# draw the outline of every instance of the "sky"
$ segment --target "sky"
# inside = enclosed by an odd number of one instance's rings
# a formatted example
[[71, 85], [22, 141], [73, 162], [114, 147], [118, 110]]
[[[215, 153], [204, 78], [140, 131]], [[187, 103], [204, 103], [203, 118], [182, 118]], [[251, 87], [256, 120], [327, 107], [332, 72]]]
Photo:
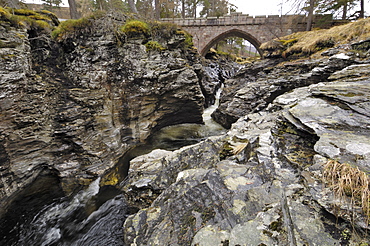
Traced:
[[[264, 15], [279, 14], [279, 10], [278, 3], [282, 0], [230, 0], [231, 3], [236, 5], [237, 6], [238, 6], [237, 12], [241, 12], [245, 14], [254, 15]], [[26, 0], [26, 2], [37, 3], [41, 2], [40, 1], [40, 0]], [[63, 6], [67, 5], [67, 0], [62, 0], [63, 4]]]
[[280, 14], [280, 6], [278, 6], [281, 1], [277, 0], [230, 0], [230, 2], [238, 7], [237, 12], [241, 12], [244, 14], [248, 14], [253, 16], [258, 15], [276, 15]]
[[[290, 4], [286, 3], [286, 0], [230, 0], [230, 2], [238, 7], [237, 12], [241, 12], [244, 14], [248, 14], [253, 16], [260, 15], [277, 15], [290, 13], [288, 14], [294, 14], [294, 10], [291, 10]], [[365, 15], [370, 16], [370, 0], [364, 0], [365, 10]]]
[[[230, 2], [238, 7], [237, 12], [241, 12], [244, 14], [248, 14], [252, 16], [261, 15], [275, 15], [286, 14], [290, 12], [291, 15], [295, 12], [291, 10], [290, 4], [286, 3], [287, 0], [229, 0]], [[370, 0], [365, 0], [365, 12], [368, 17], [370, 14]], [[26, 0], [26, 2], [30, 2], [39, 3], [41, 0]], [[63, 3], [67, 3], [67, 0], [63, 0]]]

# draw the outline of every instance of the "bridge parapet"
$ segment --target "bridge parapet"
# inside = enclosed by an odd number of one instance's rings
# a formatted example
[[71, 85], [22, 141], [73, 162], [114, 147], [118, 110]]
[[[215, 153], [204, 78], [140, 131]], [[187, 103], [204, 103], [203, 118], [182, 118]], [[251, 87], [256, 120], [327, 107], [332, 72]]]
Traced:
[[244, 14], [234, 13], [233, 14], [220, 17], [196, 18], [162, 18], [161, 21], [164, 22], [170, 22], [175, 23], [180, 26], [198, 26], [221, 25], [227, 25], [231, 26], [240, 25], [257, 25], [261, 24], [262, 25], [268, 23], [275, 23], [275, 24], [292, 22], [293, 19], [295, 23], [304, 23], [306, 18], [304, 15], [286, 15], [282, 16], [276, 15], [264, 16], [252, 16]]
[[[288, 35], [294, 32], [304, 31], [306, 27], [306, 21], [307, 17], [303, 15], [286, 15], [280, 16], [276, 15], [266, 16], [252, 16], [240, 13], [232, 13], [232, 14], [220, 17], [204, 18], [165, 18], [160, 20], [163, 22], [171, 22], [177, 24], [193, 36], [194, 45], [198, 48], [199, 52], [203, 55], [208, 51], [208, 49], [220, 41], [225, 38], [234, 36], [241, 37], [249, 41], [261, 53], [259, 49], [260, 44], [275, 38]], [[324, 16], [315, 16], [314, 22], [320, 18]], [[329, 21], [329, 26], [333, 23], [331, 15]]]

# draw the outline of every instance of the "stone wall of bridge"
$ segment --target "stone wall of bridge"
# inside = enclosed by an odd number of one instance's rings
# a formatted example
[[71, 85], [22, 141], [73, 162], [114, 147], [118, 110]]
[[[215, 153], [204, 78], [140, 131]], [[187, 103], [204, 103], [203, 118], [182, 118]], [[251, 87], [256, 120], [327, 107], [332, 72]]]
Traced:
[[[203, 55], [215, 44], [221, 40], [232, 36], [236, 36], [244, 38], [254, 45], [258, 50], [261, 43], [266, 42], [277, 37], [288, 35], [294, 32], [304, 31], [306, 28], [306, 16], [301, 15], [271, 16], [251, 16], [239, 13], [231, 13], [233, 14], [221, 17], [205, 18], [187, 18], [183, 19], [177, 18], [170, 18], [160, 19], [164, 22], [171, 22], [177, 24], [193, 36], [194, 45], [198, 48], [199, 52]], [[332, 26], [332, 20], [331, 16], [315, 16], [314, 22], [314, 26], [320, 23], [322, 28], [326, 28]], [[323, 17], [327, 20], [326, 22], [322, 21]]]

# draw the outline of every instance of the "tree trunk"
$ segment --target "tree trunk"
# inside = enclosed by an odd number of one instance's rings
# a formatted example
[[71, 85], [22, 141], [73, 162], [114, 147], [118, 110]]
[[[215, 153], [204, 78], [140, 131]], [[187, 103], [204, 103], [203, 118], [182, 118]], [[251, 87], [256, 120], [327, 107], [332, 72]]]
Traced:
[[134, 0], [128, 0], [129, 7], [131, 12], [137, 14], [138, 14], [138, 13]]
[[16, 8], [20, 8], [19, 1], [17, 0], [6, 0], [5, 3], [7, 7]]
[[102, 0], [98, 1], [100, 11], [103, 11], [103, 4]]
[[359, 18], [364, 18], [364, 0], [360, 0], [360, 4], [361, 6]]
[[348, 3], [349, 2], [345, 1], [343, 7], [342, 20], [348, 19], [347, 18], [347, 13], [348, 7]]
[[185, 18], [185, 0], [182, 0], [181, 2], [182, 6], [181, 4], [182, 8], [181, 6], [182, 9], [182, 13], [181, 11], [182, 18]]
[[193, 12], [194, 16], [192, 17], [196, 18], [196, 9], [197, 5], [194, 1], [193, 10]]
[[79, 19], [80, 17], [79, 13], [77, 11], [76, 1], [74, 0], [68, 0], [68, 1], [70, 12], [71, 19]]
[[310, 0], [309, 10], [307, 22], [306, 31], [310, 31], [312, 27], [313, 17], [314, 8], [315, 0]]
[[155, 19], [159, 20], [160, 18], [161, 9], [160, 5], [159, 0], [155, 0]]

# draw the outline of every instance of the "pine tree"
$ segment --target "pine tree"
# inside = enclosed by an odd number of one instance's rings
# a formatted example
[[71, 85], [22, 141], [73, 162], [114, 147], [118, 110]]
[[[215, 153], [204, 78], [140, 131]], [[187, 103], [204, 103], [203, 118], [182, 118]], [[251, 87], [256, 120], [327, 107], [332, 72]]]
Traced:
[[202, 0], [201, 3], [203, 7], [203, 8], [200, 13], [200, 16], [205, 17], [219, 17], [224, 15], [228, 13], [229, 5], [231, 4], [227, 1], [229, 0]]

